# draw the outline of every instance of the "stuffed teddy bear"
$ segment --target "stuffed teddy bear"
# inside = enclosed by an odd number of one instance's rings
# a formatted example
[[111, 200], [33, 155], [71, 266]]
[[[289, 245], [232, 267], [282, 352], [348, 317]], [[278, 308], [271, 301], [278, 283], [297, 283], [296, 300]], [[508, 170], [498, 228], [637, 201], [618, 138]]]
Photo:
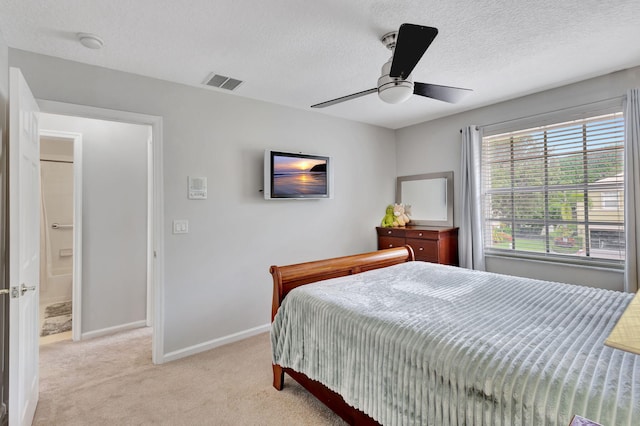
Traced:
[[412, 220], [410, 218], [411, 214], [412, 216], [411, 209], [412, 206], [408, 204], [404, 204], [405, 214], [407, 215], [408, 221]]
[[394, 218], [393, 225], [395, 227], [404, 227], [409, 223], [410, 219], [405, 212], [405, 208], [404, 204], [394, 204], [393, 209]]
[[411, 220], [410, 218], [411, 214], [410, 212], [411, 206], [406, 204], [401, 204], [404, 211], [403, 218], [405, 221], [405, 225], [409, 225], [409, 224]]
[[392, 205], [388, 205], [386, 209], [386, 213], [382, 220], [381, 225], [381, 227], [394, 227], [393, 223], [395, 219], [394, 212], [394, 206]]

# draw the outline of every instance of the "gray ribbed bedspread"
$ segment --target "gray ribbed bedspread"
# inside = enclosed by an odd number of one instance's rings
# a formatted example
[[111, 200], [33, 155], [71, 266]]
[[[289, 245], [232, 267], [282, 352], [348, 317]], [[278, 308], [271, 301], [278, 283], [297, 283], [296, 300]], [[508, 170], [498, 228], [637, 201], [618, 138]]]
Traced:
[[345, 401], [385, 425], [567, 425], [575, 413], [609, 426], [640, 425], [640, 357], [602, 345], [605, 339], [631, 298], [631, 294], [501, 275], [421, 262], [408, 263], [299, 287], [288, 294], [274, 319], [271, 336], [274, 363], [303, 373], [343, 396]]

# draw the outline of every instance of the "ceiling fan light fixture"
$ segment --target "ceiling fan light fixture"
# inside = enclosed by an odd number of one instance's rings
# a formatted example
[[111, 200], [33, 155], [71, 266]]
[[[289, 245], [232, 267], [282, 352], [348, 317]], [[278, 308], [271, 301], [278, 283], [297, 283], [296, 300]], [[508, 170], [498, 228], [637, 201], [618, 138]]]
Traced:
[[378, 92], [379, 96], [384, 102], [392, 104], [396, 104], [401, 103], [407, 100], [412, 96], [414, 92], [413, 83], [410, 81], [395, 81], [387, 84], [378, 88]]
[[380, 99], [387, 103], [393, 104], [402, 103], [412, 96], [414, 92], [414, 85], [410, 76], [408, 78], [404, 79], [397, 77], [392, 77], [389, 75], [392, 62], [392, 58], [383, 65], [381, 72], [381, 76], [378, 80], [378, 92]]

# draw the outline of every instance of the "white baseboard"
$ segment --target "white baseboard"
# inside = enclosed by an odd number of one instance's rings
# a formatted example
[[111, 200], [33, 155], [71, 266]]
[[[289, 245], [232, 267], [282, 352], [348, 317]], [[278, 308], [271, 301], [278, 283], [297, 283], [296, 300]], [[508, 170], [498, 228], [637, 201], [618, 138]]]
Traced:
[[199, 353], [224, 345], [248, 338], [266, 332], [270, 331], [271, 323], [236, 333], [192, 346], [165, 354], [162, 358], [162, 362], [167, 362], [172, 361]]
[[81, 340], [90, 339], [112, 334], [119, 332], [133, 329], [137, 328], [146, 327], [146, 320], [138, 321], [126, 324], [116, 326], [93, 331], [81, 334]]

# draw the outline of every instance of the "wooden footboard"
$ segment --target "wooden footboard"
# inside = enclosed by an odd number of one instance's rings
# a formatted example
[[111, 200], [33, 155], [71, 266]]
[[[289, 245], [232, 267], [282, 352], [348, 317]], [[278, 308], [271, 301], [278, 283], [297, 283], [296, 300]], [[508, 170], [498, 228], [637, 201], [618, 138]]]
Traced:
[[[414, 253], [411, 247], [407, 246], [354, 255], [303, 263], [284, 266], [271, 266], [270, 270], [273, 280], [272, 321], [288, 292], [299, 286], [327, 279], [345, 276], [415, 260]], [[366, 425], [379, 424], [364, 413], [348, 405], [340, 395], [332, 391], [320, 383], [299, 372], [273, 364], [273, 386], [280, 391], [283, 386], [285, 372], [299, 383], [342, 418], [350, 424]]]

